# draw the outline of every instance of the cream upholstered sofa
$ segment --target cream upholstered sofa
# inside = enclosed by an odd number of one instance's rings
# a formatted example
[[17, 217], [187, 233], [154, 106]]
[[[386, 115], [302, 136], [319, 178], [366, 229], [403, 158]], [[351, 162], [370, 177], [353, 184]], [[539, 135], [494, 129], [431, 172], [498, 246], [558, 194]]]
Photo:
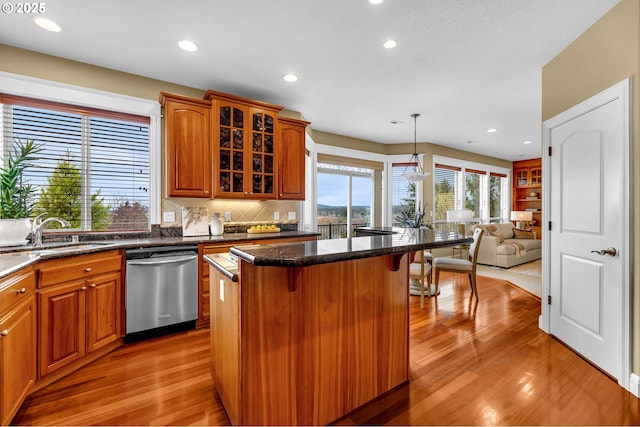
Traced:
[[510, 221], [506, 223], [476, 224], [473, 228], [479, 227], [485, 229], [480, 244], [477, 262], [481, 264], [491, 265], [506, 268], [536, 260], [541, 258], [542, 244], [541, 240], [537, 240], [532, 232], [525, 232], [516, 229]]

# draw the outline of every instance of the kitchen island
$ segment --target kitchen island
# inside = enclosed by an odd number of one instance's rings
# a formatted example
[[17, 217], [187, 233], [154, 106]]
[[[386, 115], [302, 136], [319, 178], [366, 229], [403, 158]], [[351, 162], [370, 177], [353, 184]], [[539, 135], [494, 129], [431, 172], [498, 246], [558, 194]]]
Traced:
[[232, 424], [271, 425], [327, 424], [408, 381], [409, 351], [409, 254], [418, 250], [469, 243], [471, 239], [455, 234], [426, 229], [405, 231], [390, 235], [283, 244], [235, 246], [229, 255], [215, 255], [204, 257], [210, 263], [211, 285], [211, 364], [214, 383]]

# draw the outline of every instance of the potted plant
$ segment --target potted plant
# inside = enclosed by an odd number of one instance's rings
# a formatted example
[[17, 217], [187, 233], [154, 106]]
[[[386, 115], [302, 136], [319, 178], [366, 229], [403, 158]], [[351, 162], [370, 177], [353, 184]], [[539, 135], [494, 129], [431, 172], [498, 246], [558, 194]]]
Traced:
[[23, 141], [15, 138], [12, 151], [6, 156], [0, 171], [0, 245], [17, 245], [26, 243], [26, 239], [31, 231], [31, 222], [29, 218], [32, 214], [34, 199], [35, 188], [24, 179], [23, 173], [33, 160], [37, 159], [36, 154], [42, 150], [41, 146], [30, 140]]
[[409, 183], [407, 190], [407, 196], [401, 200], [400, 208], [394, 219], [401, 224], [401, 227], [406, 228], [423, 228], [421, 227], [431, 228], [430, 225], [424, 222], [424, 217], [426, 212], [427, 204], [426, 202], [422, 208], [416, 208], [416, 187], [415, 183]]

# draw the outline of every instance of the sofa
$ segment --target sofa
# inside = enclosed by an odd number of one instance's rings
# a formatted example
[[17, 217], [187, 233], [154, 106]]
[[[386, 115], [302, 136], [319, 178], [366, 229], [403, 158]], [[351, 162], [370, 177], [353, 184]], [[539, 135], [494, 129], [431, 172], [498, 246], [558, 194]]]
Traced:
[[542, 254], [542, 241], [535, 238], [535, 234], [530, 231], [516, 229], [510, 221], [505, 223], [479, 224], [473, 226], [473, 229], [481, 227], [484, 231], [479, 247], [477, 263], [481, 264], [509, 268], [521, 264], [540, 259]]

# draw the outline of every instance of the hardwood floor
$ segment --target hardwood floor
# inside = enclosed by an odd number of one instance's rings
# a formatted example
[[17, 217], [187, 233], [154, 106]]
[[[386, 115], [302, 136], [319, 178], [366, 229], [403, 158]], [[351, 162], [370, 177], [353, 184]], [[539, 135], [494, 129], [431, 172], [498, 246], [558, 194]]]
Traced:
[[[339, 420], [335, 424], [450, 425], [635, 425], [640, 423], [640, 400], [618, 386], [615, 382], [552, 338], [541, 332], [537, 326], [541, 303], [518, 288], [498, 279], [479, 277], [479, 303], [469, 299], [470, 291], [465, 275], [442, 275], [440, 297], [427, 299], [424, 310], [420, 310], [418, 297], [412, 298], [410, 318], [410, 382]], [[214, 390], [209, 371], [208, 350], [209, 330], [199, 330], [125, 346], [67, 377], [31, 395], [13, 420], [14, 425], [223, 425], [229, 422]]]

